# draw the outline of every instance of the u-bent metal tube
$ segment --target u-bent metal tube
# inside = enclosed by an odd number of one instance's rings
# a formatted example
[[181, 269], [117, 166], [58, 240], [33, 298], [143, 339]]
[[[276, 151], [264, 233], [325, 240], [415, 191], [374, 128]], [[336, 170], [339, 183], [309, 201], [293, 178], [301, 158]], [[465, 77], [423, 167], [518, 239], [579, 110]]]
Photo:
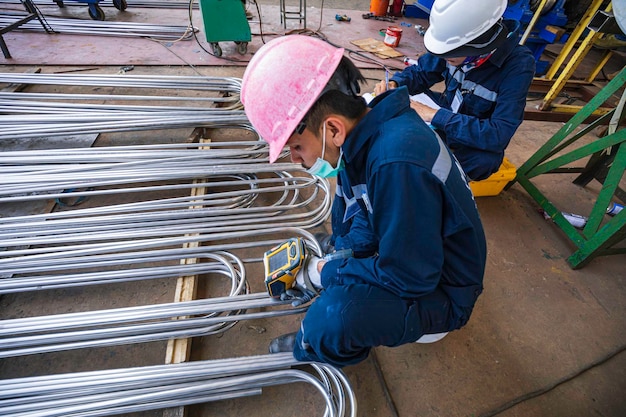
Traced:
[[[69, 195], [89, 195], [89, 191], [73, 191], [77, 189], [122, 185], [143, 184], [150, 181], [168, 182], [159, 186], [170, 185], [173, 180], [191, 180], [241, 176], [242, 174], [253, 175], [287, 171], [294, 172], [304, 172], [303, 168], [296, 164], [289, 163], [267, 164], [268, 149], [260, 143], [253, 148], [243, 149], [188, 150], [188, 151], [160, 149], [151, 150], [141, 157], [141, 152], [126, 151], [122, 149], [101, 151], [95, 150], [90, 155], [85, 152], [77, 153], [68, 151], [68, 160], [61, 154], [51, 152], [46, 158], [39, 152], [8, 152], [0, 157], [0, 174], [3, 179], [0, 189], [0, 196], [3, 202], [24, 201], [23, 194], [28, 193], [38, 193], [28, 199], [52, 198], [47, 194], [59, 195], [63, 189]], [[73, 154], [77, 154], [76, 158], [72, 161]], [[147, 154], [153, 158], [146, 159]]]
[[[325, 408], [324, 415], [342, 417], [346, 416], [357, 417], [357, 402], [350, 383], [342, 371], [326, 364], [297, 362], [290, 353], [275, 354], [190, 362], [186, 363], [117, 369], [0, 380], [0, 413], [5, 416], [104, 416], [119, 413], [163, 408], [167, 406], [195, 404], [230, 397], [257, 394], [263, 387], [301, 382], [308, 382], [323, 396]], [[310, 366], [314, 373], [291, 369], [295, 366], [302, 367]]]
[[[147, 104], [158, 100], [160, 96], [129, 94], [129, 100], [142, 101], [142, 105], [112, 105], [111, 100], [124, 100], [123, 95], [89, 94], [82, 98], [80, 94], [70, 95], [76, 101], [84, 101], [95, 96], [108, 104], [69, 104], [65, 102], [52, 102], [52, 100], [68, 100], [69, 96], [39, 93], [28, 96], [18, 92], [2, 94], [0, 102], [0, 139], [20, 139], [44, 136], [61, 136], [65, 135], [162, 129], [184, 127], [217, 127], [224, 123], [249, 125], [239, 99], [241, 79], [232, 77], [176, 76], [81, 74], [22, 74], [0, 73], [0, 83], [18, 83], [56, 85], [121, 87], [133, 90], [149, 89], [151, 94], [159, 90], [176, 90], [170, 100], [175, 96], [180, 104], [168, 106]], [[189, 107], [185, 99], [185, 94], [189, 89], [203, 92], [204, 99], [212, 102], [210, 107]], [[107, 26], [121, 22], [106, 22]], [[206, 97], [212, 92], [214, 97]]]
[[[152, 305], [14, 319], [0, 321], [0, 358], [82, 348], [107, 346], [169, 339], [174, 338], [203, 336], [223, 332], [242, 320], [272, 317], [302, 313], [308, 307], [290, 308], [288, 302], [280, 302], [268, 297], [266, 293], [246, 294], [241, 293], [247, 288], [245, 269], [242, 261], [232, 254], [222, 250], [203, 255], [221, 264], [220, 268], [215, 268], [214, 273], [231, 276], [231, 293], [225, 297]], [[290, 229], [279, 230], [287, 236], [293, 236], [298, 232], [305, 240], [308, 247], [317, 255], [321, 255], [321, 249], [313, 236], [306, 230]], [[264, 234], [275, 236], [277, 230], [256, 231], [256, 236], [246, 236], [251, 240], [246, 247], [268, 248], [253, 239]], [[261, 309], [261, 312], [247, 312], [252, 309]]]

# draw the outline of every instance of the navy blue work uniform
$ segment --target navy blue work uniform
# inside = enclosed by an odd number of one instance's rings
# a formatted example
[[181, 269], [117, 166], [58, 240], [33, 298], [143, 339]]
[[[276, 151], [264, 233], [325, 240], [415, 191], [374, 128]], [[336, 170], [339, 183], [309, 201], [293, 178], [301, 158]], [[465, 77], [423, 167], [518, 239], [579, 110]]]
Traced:
[[321, 279], [324, 289], [310, 307], [297, 334], [294, 356], [301, 361], [320, 361], [340, 366], [358, 363], [367, 357], [371, 348], [377, 346], [395, 346], [415, 341], [424, 334], [440, 333], [460, 328], [467, 323], [477, 298], [481, 292], [486, 258], [486, 241], [476, 205], [461, 168], [448, 148], [410, 107], [407, 88], [401, 87], [378, 96], [369, 104], [372, 108], [352, 130], [342, 146], [345, 168], [337, 177], [337, 195], [334, 200], [332, 225], [335, 249], [352, 248], [357, 257], [327, 262], [322, 270]]
[[[395, 74], [389, 81], [394, 81], [400, 86], [407, 86], [410, 94], [426, 93], [440, 106], [431, 123], [444, 141], [453, 152], [470, 179], [475, 180], [485, 179], [500, 168], [504, 155], [504, 151], [523, 119], [528, 91], [535, 73], [535, 59], [528, 48], [519, 44], [519, 21], [504, 19], [503, 23], [510, 33], [504, 44], [498, 47], [491, 57], [481, 65], [466, 72], [460, 67], [452, 66], [445, 60], [428, 53], [419, 57], [417, 65], [411, 65], [401, 72]], [[440, 93], [429, 89], [443, 80], [446, 88]]]

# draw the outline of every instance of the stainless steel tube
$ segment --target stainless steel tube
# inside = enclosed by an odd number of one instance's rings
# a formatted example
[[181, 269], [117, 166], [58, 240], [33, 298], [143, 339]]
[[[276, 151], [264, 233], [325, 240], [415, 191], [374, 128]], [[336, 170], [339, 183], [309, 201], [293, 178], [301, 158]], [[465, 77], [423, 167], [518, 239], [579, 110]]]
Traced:
[[[118, 413], [161, 408], [165, 406], [191, 404], [209, 401], [225, 396], [252, 395], [264, 387], [299, 382], [307, 382], [323, 396], [324, 416], [357, 416], [357, 404], [351, 385], [341, 370], [325, 364], [296, 362], [290, 353], [276, 354], [135, 368], [130, 368], [24, 378], [0, 381], [0, 414], [8, 416], [103, 416]], [[313, 372], [289, 369], [295, 366], [312, 368]]]

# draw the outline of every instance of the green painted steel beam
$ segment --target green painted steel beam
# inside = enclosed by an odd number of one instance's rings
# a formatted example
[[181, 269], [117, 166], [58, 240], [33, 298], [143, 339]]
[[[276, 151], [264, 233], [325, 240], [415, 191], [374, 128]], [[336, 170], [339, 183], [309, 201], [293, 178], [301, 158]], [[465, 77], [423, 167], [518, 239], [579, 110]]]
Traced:
[[540, 162], [546, 159], [552, 150], [571, 134], [575, 132], [575, 129], [585, 121], [593, 112], [597, 108], [603, 104], [620, 88], [626, 83], [626, 67], [612, 80], [577, 113], [557, 131], [554, 136], [550, 139], [533, 155], [520, 167], [516, 170], [518, 174], [525, 175]]
[[[517, 170], [514, 182], [518, 182], [549, 216], [577, 248], [567, 261], [573, 269], [581, 268], [598, 256], [626, 254], [626, 248], [614, 246], [626, 238], [626, 209], [606, 221], [606, 209], [616, 195], [626, 170], [626, 130], [619, 125], [626, 117], [626, 91], [622, 92], [621, 100], [616, 108], [592, 124], [580, 127], [591, 114], [626, 84], [626, 67], [577, 113], [551, 138]], [[613, 157], [595, 202], [585, 226], [580, 230], [571, 225], [556, 206], [532, 183], [531, 179], [543, 174], [554, 174], [582, 172], [584, 168], [571, 167], [578, 161], [598, 160], [600, 155], [608, 155]], [[608, 135], [573, 148], [574, 145], [610, 116]]]

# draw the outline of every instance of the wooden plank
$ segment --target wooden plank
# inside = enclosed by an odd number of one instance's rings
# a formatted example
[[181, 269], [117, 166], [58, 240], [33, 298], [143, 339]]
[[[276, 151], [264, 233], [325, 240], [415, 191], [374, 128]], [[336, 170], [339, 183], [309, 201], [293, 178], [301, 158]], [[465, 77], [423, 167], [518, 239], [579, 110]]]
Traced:
[[[168, 340], [165, 362], [167, 364], [180, 363], [188, 361], [191, 352], [192, 338]], [[197, 283], [198, 279], [197, 275], [178, 277], [174, 302], [190, 301], [195, 299], [197, 294]], [[163, 413], [163, 417], [182, 417], [186, 415], [186, 408], [182, 406], [173, 408], [165, 409]], [[197, 187], [192, 189], [191, 196], [203, 196], [206, 192], [206, 187]], [[181, 264], [187, 265], [194, 264], [199, 260], [196, 258], [181, 259]], [[199, 242], [190, 242], [183, 245], [184, 248], [195, 248], [199, 246]], [[205, 139], [201, 138], [199, 143], [210, 143], [210, 139]], [[195, 131], [196, 136], [204, 132], [199, 131]], [[199, 206], [190, 206], [191, 209], [198, 208], [202, 208]], [[196, 236], [199, 234], [188, 234], [185, 236]], [[203, 180], [194, 180], [194, 183], [199, 183]], [[208, 146], [204, 146], [199, 149], [208, 149]]]

